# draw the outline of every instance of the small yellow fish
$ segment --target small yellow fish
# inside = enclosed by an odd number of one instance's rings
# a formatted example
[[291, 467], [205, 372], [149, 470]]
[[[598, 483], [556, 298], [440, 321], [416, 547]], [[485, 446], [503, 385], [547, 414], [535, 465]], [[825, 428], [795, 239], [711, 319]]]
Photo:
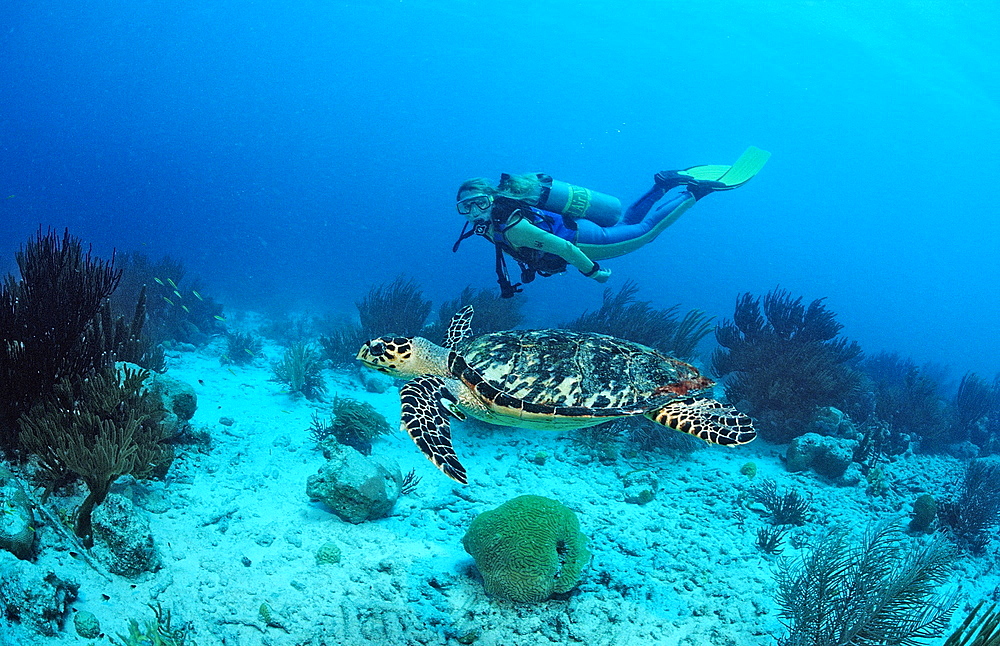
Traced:
[[175, 303], [168, 298], [164, 296], [163, 299], [164, 300], [169, 304], [172, 305]]
[[251, 350], [244, 348], [244, 350], [246, 353], [252, 357], [255, 356], [254, 352], [251, 351]]
[[222, 321], [226, 321], [226, 319], [224, 316], [218, 315], [214, 315], [214, 318], [217, 320]]
[[200, 293], [195, 290], [192, 290], [192, 294], [200, 300], [204, 300]]
[[232, 368], [227, 368], [227, 369], [233, 376], [237, 376], [235, 372], [234, 372]]
[[169, 278], [167, 278], [167, 282], [174, 288], [176, 289], [177, 287], [176, 283], [171, 279]]
[[177, 290], [176, 289], [172, 292], [179, 298], [183, 298], [181, 293]]
[[181, 307], [185, 312], [190, 313], [190, 312], [189, 308], [185, 305], [182, 304]]
[[158, 284], [162, 286], [165, 286], [162, 280], [155, 276], [153, 280]]

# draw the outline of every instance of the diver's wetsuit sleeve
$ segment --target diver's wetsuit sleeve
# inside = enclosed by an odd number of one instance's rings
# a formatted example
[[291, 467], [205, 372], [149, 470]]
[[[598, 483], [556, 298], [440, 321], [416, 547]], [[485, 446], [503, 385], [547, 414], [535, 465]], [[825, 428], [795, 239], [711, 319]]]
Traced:
[[531, 248], [558, 255], [583, 273], [587, 273], [593, 270], [594, 262], [583, 253], [576, 245], [553, 234], [546, 232], [522, 219], [503, 232], [507, 240], [515, 248]]

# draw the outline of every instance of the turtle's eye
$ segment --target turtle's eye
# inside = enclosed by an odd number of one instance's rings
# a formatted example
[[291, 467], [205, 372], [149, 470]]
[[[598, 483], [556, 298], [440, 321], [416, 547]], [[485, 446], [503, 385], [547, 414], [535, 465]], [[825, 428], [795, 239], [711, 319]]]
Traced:
[[377, 340], [370, 343], [369, 348], [369, 353], [374, 357], [378, 357], [384, 355], [386, 351], [386, 347], [385, 343], [379, 340]]

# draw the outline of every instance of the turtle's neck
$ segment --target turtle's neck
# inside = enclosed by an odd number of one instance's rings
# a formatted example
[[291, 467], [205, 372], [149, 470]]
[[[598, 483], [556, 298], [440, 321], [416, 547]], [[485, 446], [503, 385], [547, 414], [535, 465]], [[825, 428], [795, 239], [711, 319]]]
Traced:
[[422, 337], [414, 337], [412, 342], [413, 348], [413, 356], [410, 364], [415, 374], [426, 374], [451, 377], [448, 367], [448, 358], [451, 351], [432, 342]]

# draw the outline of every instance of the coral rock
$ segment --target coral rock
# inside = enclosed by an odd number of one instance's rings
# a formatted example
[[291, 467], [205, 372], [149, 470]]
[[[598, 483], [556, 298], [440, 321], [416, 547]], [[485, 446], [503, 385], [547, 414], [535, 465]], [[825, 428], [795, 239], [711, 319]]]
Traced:
[[146, 571], [156, 571], [160, 566], [160, 559], [146, 519], [127, 497], [117, 494], [110, 494], [104, 503], [95, 509], [93, 516], [94, 544], [93, 552], [96, 557], [107, 565], [112, 573], [128, 577], [134, 577]]
[[[78, 583], [64, 580], [51, 571], [28, 562], [19, 560], [0, 550], [0, 615], [22, 629], [47, 637], [53, 637], [60, 631], [71, 604], [76, 598], [79, 587]], [[0, 642], [6, 643], [4, 639], [4, 621], [0, 621]]]
[[914, 501], [913, 508], [913, 514], [908, 526], [909, 531], [917, 533], [931, 533], [933, 530], [932, 524], [937, 515], [938, 506], [935, 498], [929, 494], [923, 494]]
[[658, 478], [650, 471], [643, 469], [627, 473], [622, 480], [625, 488], [625, 501], [634, 504], [645, 504], [653, 500], [658, 489]]
[[363, 455], [351, 447], [341, 446], [338, 451], [331, 451], [328, 462], [321, 467], [318, 473], [308, 477], [306, 493], [311, 499], [320, 500], [342, 519], [355, 524], [386, 517], [398, 498], [402, 481], [402, 475], [397, 465], [384, 465]]
[[827, 406], [818, 408], [813, 419], [806, 428], [806, 432], [812, 432], [828, 436], [856, 438], [858, 431], [847, 415], [835, 407]]
[[386, 392], [391, 387], [393, 382], [391, 378], [369, 370], [362, 370], [359, 374], [363, 386], [367, 392], [380, 394]]
[[328, 541], [321, 546], [317, 552], [316, 557], [316, 561], [318, 565], [338, 564], [341, 559], [341, 551], [338, 545], [334, 542]]
[[810, 468], [819, 474], [829, 478], [837, 478], [843, 475], [852, 462], [854, 452], [857, 442], [846, 439], [822, 436], [814, 433], [808, 433], [792, 440], [786, 454], [786, 468], [793, 472], [806, 470]]
[[92, 613], [84, 610], [75, 614], [74, 618], [74, 626], [78, 635], [81, 637], [89, 639], [96, 639], [100, 637], [101, 631], [100, 623], [96, 616]]
[[0, 466], [0, 550], [6, 550], [21, 559], [27, 559], [30, 555], [35, 536], [33, 511], [25, 493], [19, 481], [14, 478], [12, 473]]
[[520, 602], [541, 602], [556, 593], [566, 593], [575, 586], [590, 558], [590, 553], [586, 548], [587, 539], [579, 530], [579, 523], [575, 513], [557, 501], [535, 495], [525, 495], [513, 499], [492, 510], [484, 512], [474, 519], [463, 539], [465, 550], [475, 559], [476, 565], [483, 577], [486, 593], [492, 597]]
[[152, 374], [149, 383], [151, 391], [160, 396], [167, 414], [167, 420], [163, 423], [176, 427], [190, 420], [196, 412], [197, 406], [197, 396], [192, 386], [182, 381], [165, 374]]

